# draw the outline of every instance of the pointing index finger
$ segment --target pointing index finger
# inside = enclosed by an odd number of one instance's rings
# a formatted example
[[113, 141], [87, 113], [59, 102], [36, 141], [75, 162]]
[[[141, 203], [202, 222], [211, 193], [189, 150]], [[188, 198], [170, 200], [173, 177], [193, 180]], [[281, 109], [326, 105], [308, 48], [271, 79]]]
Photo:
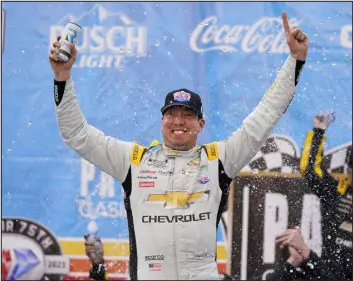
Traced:
[[282, 19], [285, 32], [288, 34], [290, 33], [290, 29], [286, 13], [284, 11], [282, 14]]

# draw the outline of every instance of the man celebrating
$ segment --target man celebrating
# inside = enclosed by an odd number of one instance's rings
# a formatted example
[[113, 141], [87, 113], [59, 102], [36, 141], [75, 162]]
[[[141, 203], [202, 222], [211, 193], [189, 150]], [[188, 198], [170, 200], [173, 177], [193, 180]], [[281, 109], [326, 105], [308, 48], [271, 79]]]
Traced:
[[161, 108], [163, 143], [153, 142], [149, 148], [135, 143], [122, 141], [105, 135], [97, 129], [88, 125], [80, 109], [74, 90], [70, 70], [76, 58], [76, 47], [71, 45], [72, 57], [65, 64], [57, 60], [60, 37], [54, 44], [49, 56], [51, 65], [55, 75], [54, 86], [57, 119], [63, 140], [82, 157], [112, 176], [122, 184], [124, 190], [130, 237], [130, 279], [159, 280], [218, 279], [216, 256], [216, 232], [222, 211], [227, 201], [229, 185], [238, 173], [253, 157], [261, 147], [274, 127], [289, 105], [295, 93], [295, 89], [308, 52], [308, 38], [302, 31], [296, 28], [290, 29], [285, 12], [282, 16], [286, 39], [290, 53], [275, 81], [254, 111], [243, 121], [243, 125], [225, 140], [197, 146], [197, 138], [206, 123], [203, 117], [202, 102], [199, 95], [187, 89], [178, 89], [167, 94], [164, 106]]
[[322, 228], [323, 248], [322, 257], [325, 262], [326, 267], [330, 269], [334, 274], [336, 280], [352, 280], [352, 260], [353, 256], [352, 249], [352, 156], [348, 153], [347, 169], [344, 177], [337, 179], [332, 176], [325, 168], [323, 164], [324, 154], [324, 145], [326, 141], [326, 131], [333, 120], [333, 114], [329, 112], [325, 113], [318, 113], [313, 120], [314, 128], [307, 133], [300, 161], [300, 169], [307, 181], [311, 189], [320, 199], [322, 218]]

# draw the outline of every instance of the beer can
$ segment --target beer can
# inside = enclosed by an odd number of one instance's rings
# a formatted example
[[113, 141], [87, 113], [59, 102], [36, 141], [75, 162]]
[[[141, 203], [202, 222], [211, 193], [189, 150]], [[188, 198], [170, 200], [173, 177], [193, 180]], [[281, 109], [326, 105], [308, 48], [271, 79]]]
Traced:
[[61, 39], [61, 46], [59, 50], [59, 54], [57, 56], [58, 59], [64, 62], [68, 61], [71, 56], [71, 52], [70, 45], [72, 44], [76, 44], [78, 40], [78, 37], [82, 29], [81, 28], [78, 24], [71, 22], [69, 22], [66, 26], [64, 32], [64, 33]]

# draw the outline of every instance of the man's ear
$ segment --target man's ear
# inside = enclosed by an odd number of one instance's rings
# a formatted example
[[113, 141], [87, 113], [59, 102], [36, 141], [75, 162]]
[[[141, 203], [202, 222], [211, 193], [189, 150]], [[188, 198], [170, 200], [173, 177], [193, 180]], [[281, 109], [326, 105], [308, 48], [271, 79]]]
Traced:
[[199, 122], [199, 132], [200, 134], [203, 130], [205, 123], [205, 119], [200, 119]]

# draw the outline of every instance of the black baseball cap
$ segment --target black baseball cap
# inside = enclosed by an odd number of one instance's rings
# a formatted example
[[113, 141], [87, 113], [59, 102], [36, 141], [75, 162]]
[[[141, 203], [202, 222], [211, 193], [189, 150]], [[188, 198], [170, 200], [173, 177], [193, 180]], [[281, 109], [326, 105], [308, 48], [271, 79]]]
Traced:
[[173, 90], [175, 91], [169, 92], [166, 96], [165, 100], [165, 104], [161, 109], [162, 115], [169, 108], [175, 106], [184, 106], [191, 109], [196, 113], [198, 117], [203, 118], [203, 112], [201, 98], [199, 95], [187, 89], [183, 88], [184, 89]]

